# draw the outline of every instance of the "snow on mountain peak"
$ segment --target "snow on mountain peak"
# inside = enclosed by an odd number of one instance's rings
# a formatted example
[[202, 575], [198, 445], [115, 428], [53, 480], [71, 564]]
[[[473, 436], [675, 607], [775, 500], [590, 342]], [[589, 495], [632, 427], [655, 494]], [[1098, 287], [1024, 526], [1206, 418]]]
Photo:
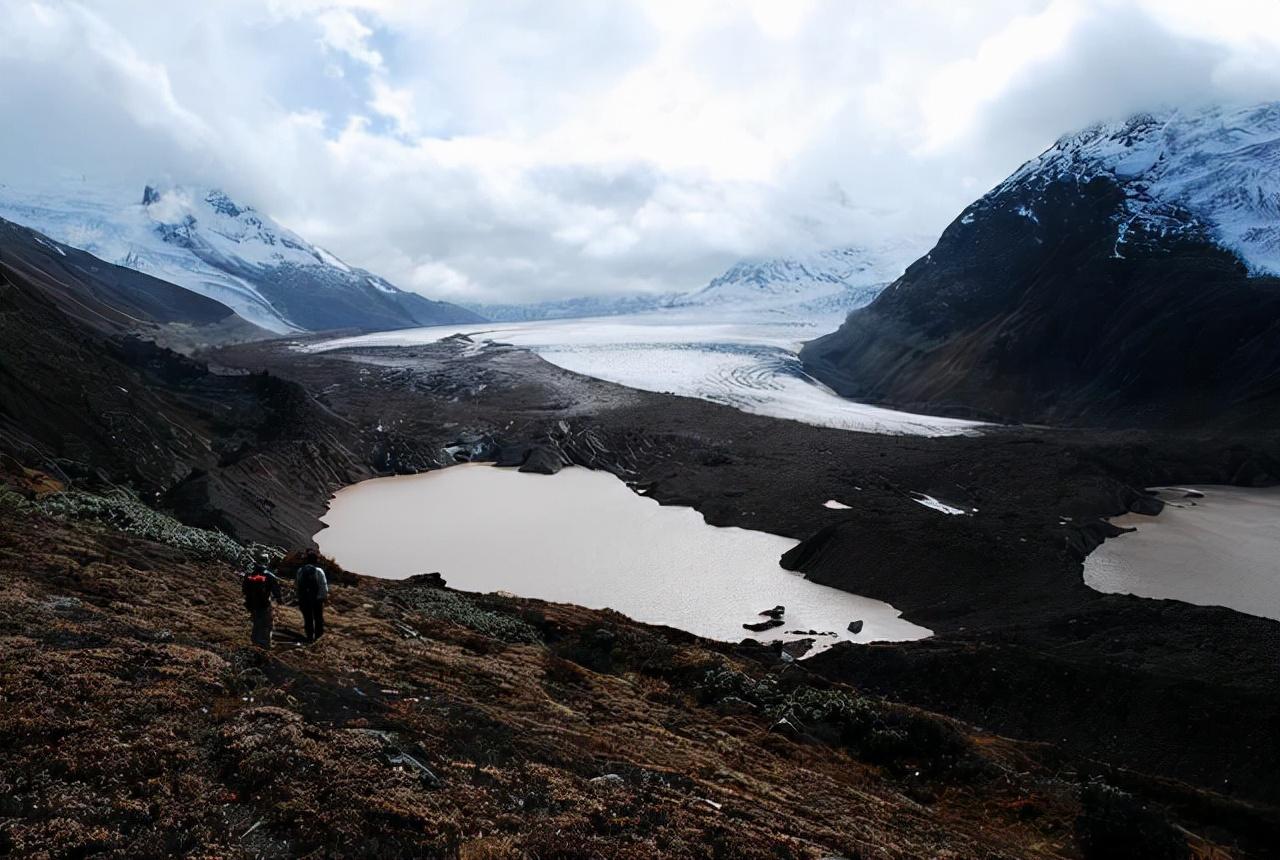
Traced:
[[257, 266], [302, 265], [330, 266], [349, 274], [352, 268], [329, 252], [307, 242], [296, 234], [248, 206], [239, 204], [221, 189], [199, 189], [180, 187], [159, 191], [149, 184], [144, 191], [144, 208], [166, 241], [185, 243], [198, 255], [209, 254]]
[[929, 240], [905, 239], [873, 248], [848, 247], [825, 250], [798, 256], [742, 260], [703, 287], [674, 301], [675, 306], [706, 305], [738, 305], [799, 314], [843, 313], [868, 303], [913, 260], [929, 247]]
[[1237, 254], [1254, 273], [1280, 274], [1280, 101], [1244, 108], [1216, 107], [1194, 112], [1171, 111], [1135, 115], [1123, 122], [1098, 124], [1064, 137], [1035, 159], [1029, 161], [990, 194], [992, 198], [1014, 191], [1033, 193], [1051, 181], [1087, 182], [1100, 176], [1111, 178], [1125, 193], [1125, 207], [1117, 225], [1117, 254], [1121, 254], [1127, 236], [1139, 225], [1154, 235], [1186, 234], [1206, 238]]
[[404, 292], [376, 275], [353, 267], [219, 189], [147, 184], [140, 199], [128, 191], [78, 180], [61, 183], [53, 188], [26, 192], [0, 185], [0, 217], [31, 227], [63, 243], [87, 251], [104, 260], [144, 272], [222, 302], [250, 322], [274, 332], [343, 327], [392, 328], [478, 318], [463, 309]]

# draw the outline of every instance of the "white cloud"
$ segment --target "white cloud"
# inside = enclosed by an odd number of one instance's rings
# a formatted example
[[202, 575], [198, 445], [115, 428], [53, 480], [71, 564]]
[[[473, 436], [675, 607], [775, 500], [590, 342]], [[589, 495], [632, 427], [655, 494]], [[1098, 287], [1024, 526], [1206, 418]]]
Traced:
[[326, 10], [315, 18], [321, 32], [321, 42], [325, 47], [339, 52], [375, 70], [383, 70], [383, 58], [379, 52], [369, 47], [368, 41], [373, 32], [350, 10], [333, 8]]
[[962, 206], [1063, 133], [1090, 122], [1160, 105], [1280, 99], [1280, 7], [1269, 1], [1221, 0], [1210, 8], [1184, 0], [994, 0], [975, 5], [938, 2], [656, 0], [602, 4], [549, 0], [496, 4], [378, 0], [239, 0], [173, 6], [161, 17], [144, 0], [98, 0], [94, 3], [0, 0], [8, 31], [0, 44], [0, 108], [9, 119], [0, 146], [3, 182], [73, 171], [140, 184], [150, 178], [219, 184], [347, 259], [428, 295], [489, 301], [695, 286], [740, 255], [803, 250], [903, 233], [936, 233]]

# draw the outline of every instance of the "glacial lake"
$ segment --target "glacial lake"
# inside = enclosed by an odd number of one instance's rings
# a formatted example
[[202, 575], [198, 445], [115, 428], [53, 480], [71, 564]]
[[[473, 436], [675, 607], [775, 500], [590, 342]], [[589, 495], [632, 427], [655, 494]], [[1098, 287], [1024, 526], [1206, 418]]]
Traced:
[[[321, 550], [355, 572], [395, 579], [438, 570], [453, 588], [481, 592], [504, 591], [526, 597], [615, 610], [641, 622], [670, 626], [721, 641], [815, 639], [815, 651], [841, 640], [862, 642], [913, 640], [930, 636], [932, 631], [903, 620], [891, 605], [811, 582], [779, 567], [780, 556], [798, 543], [794, 540], [757, 531], [709, 526], [693, 508], [664, 506], [635, 492], [611, 474], [574, 467], [549, 477], [481, 464], [464, 464], [425, 474], [368, 480], [335, 493], [316, 540]], [[763, 621], [759, 613], [776, 605], [786, 606], [783, 626], [764, 632], [748, 632], [742, 624]], [[859, 635], [847, 632], [851, 620], [865, 622]], [[787, 632], [811, 630], [832, 634], [811, 637]]]
[[1110, 520], [1114, 525], [1138, 529], [1108, 540], [1087, 557], [1084, 566], [1085, 584], [1099, 591], [1179, 600], [1195, 604], [1227, 607], [1245, 613], [1280, 620], [1280, 488], [1255, 489], [1226, 486], [1159, 488], [1159, 495], [1167, 504], [1156, 517], [1130, 514]]

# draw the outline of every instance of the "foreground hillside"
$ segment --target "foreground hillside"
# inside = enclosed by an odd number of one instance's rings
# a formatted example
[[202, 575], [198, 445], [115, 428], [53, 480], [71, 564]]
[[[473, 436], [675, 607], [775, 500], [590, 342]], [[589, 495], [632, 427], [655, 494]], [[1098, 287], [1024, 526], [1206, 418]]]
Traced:
[[160, 542], [70, 515], [55, 495], [27, 501], [6, 487], [0, 540], [0, 660], [4, 705], [0, 712], [0, 852], [29, 857], [114, 856], [614, 857], [1073, 857], [1087, 841], [1125, 838], [1103, 819], [1113, 813], [1133, 814], [1150, 845], [1186, 844], [1158, 808], [1061, 772], [1041, 751], [826, 683], [761, 648], [737, 652], [607, 613], [441, 589], [425, 581], [383, 582], [347, 576], [335, 590], [328, 634], [314, 646], [299, 647], [295, 609], [278, 609], [277, 646], [268, 654], [251, 648], [234, 567], [188, 533]]
[[[218, 306], [174, 304], [177, 289], [86, 258], [68, 270], [59, 251], [36, 242], [16, 259], [0, 245], [0, 454], [10, 484], [0, 525], [0, 852], [39, 856], [236, 856], [352, 856], [682, 856], [1182, 856], [1202, 838], [1257, 857], [1279, 842], [1277, 622], [1216, 608], [1094, 592], [1081, 581], [1080, 559], [1113, 531], [1099, 517], [1161, 508], [1141, 487], [1181, 483], [1275, 484], [1280, 468], [1276, 436], [1048, 432], [1026, 428], [939, 439], [854, 433], [755, 416], [708, 402], [626, 389], [557, 369], [527, 351], [456, 338], [411, 348], [310, 352], [299, 338], [225, 346], [196, 361], [139, 339], [224, 318]], [[332, 491], [369, 476], [430, 470], [471, 459], [551, 472], [569, 464], [608, 471], [661, 503], [694, 506], [712, 523], [768, 531], [802, 541], [784, 562], [817, 581], [888, 601], [937, 635], [920, 643], [838, 647], [797, 667], [763, 647], [711, 645], [600, 613], [355, 578], [337, 592], [332, 633], [319, 647], [252, 658], [233, 571], [247, 542], [307, 546]], [[952, 518], [920, 503], [921, 492], [973, 510]], [[935, 714], [882, 705], [858, 695], [881, 695]]]

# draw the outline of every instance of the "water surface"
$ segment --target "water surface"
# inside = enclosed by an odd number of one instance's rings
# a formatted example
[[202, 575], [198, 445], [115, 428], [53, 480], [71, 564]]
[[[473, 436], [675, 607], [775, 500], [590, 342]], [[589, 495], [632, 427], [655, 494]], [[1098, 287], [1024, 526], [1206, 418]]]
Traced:
[[[810, 638], [786, 632], [814, 630], [834, 634], [815, 637], [821, 647], [839, 641], [909, 640], [927, 637], [931, 631], [903, 620], [891, 605], [811, 582], [778, 566], [779, 557], [798, 541], [747, 529], [710, 527], [693, 508], [665, 507], [635, 493], [611, 474], [573, 467], [553, 476], [526, 474], [482, 464], [466, 464], [427, 474], [366, 481], [341, 490], [334, 496], [317, 541], [322, 551], [354, 570], [391, 579], [438, 570], [453, 587], [475, 592], [506, 591], [522, 596], [615, 610], [642, 622], [667, 625], [724, 641]], [[762, 620], [758, 612], [779, 604], [786, 606], [785, 625], [772, 631], [751, 634], [741, 624]], [[861, 634], [850, 634], [846, 627], [854, 620], [865, 621]]]
[[[1220, 486], [1162, 488], [1159, 496], [1167, 502], [1164, 510], [1156, 517], [1131, 514], [1110, 520], [1120, 527], [1137, 527], [1137, 531], [1109, 539], [1086, 558], [1084, 569], [1085, 583], [1099, 591], [1176, 599], [1195, 604], [1224, 606], [1246, 613], [1280, 620], [1280, 488], [1254, 489]], [[1188, 498], [1188, 492], [1202, 494], [1201, 498]]]

